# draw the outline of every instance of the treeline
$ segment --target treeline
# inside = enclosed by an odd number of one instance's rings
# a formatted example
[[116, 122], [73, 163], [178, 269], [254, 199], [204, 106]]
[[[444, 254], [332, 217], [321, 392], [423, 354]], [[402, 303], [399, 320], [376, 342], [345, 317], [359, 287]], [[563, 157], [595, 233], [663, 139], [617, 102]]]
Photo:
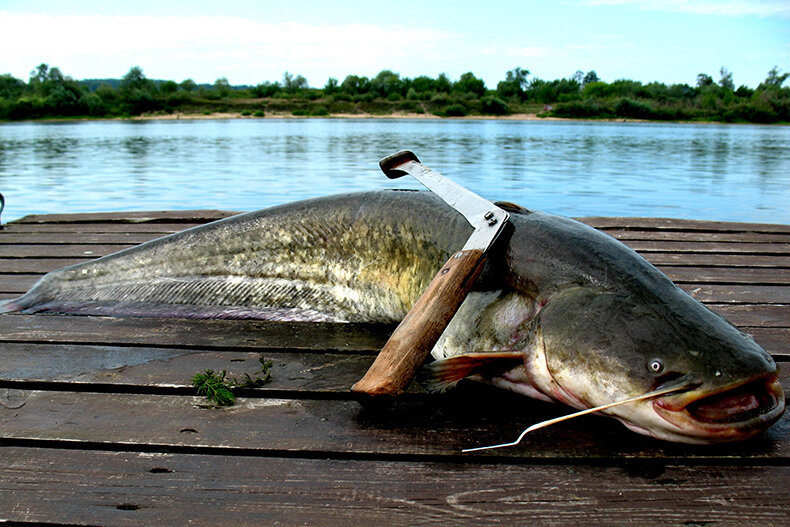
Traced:
[[75, 80], [65, 75], [56, 67], [41, 64], [32, 71], [28, 83], [7, 74], [0, 76], [0, 120], [94, 117], [124, 117], [148, 114], [233, 112], [251, 116], [263, 116], [268, 113], [313, 116], [368, 113], [383, 116], [394, 112], [429, 113], [441, 116], [500, 115], [523, 113], [574, 118], [607, 118], [771, 123], [790, 122], [790, 88], [782, 87], [789, 74], [781, 74], [775, 66], [757, 88], [735, 87], [730, 72], [722, 67], [718, 83], [708, 74], [698, 74], [695, 85], [653, 83], [645, 84], [630, 80], [602, 81], [595, 72], [577, 72], [568, 78], [548, 81], [533, 77], [523, 67], [510, 70], [494, 89], [488, 88], [482, 80], [469, 71], [453, 81], [444, 74], [434, 78], [425, 75], [409, 79], [387, 69], [371, 78], [351, 74], [341, 81], [331, 77], [323, 88], [311, 88], [303, 76], [286, 72], [281, 81], [260, 83], [256, 86], [231, 86], [226, 78], [217, 79], [216, 83], [199, 85], [190, 79], [180, 82], [147, 79], [139, 67], [133, 67], [119, 80]]

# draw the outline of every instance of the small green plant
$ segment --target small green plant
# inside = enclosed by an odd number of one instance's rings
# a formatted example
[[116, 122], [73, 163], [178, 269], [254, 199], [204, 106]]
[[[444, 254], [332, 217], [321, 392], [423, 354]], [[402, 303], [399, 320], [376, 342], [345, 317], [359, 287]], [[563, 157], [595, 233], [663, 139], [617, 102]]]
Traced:
[[205, 372], [196, 374], [192, 379], [192, 385], [197, 389], [197, 394], [206, 398], [217, 406], [232, 406], [237, 401], [233, 389], [249, 389], [259, 387], [272, 380], [270, 371], [272, 364], [261, 355], [258, 360], [261, 365], [258, 371], [254, 372], [254, 377], [246, 373], [241, 381], [235, 378], [226, 380], [227, 371], [223, 370], [218, 373], [211, 369], [204, 370]]
[[225, 381], [226, 371], [224, 370], [218, 374], [214, 370], [208, 369], [203, 373], [198, 373], [192, 379], [192, 385], [196, 387], [198, 395], [204, 396], [212, 402], [219, 406], [230, 406], [235, 404], [236, 398], [231, 390], [231, 386]]
[[263, 117], [265, 116], [265, 112], [262, 110], [256, 110], [253, 115], [255, 117]]

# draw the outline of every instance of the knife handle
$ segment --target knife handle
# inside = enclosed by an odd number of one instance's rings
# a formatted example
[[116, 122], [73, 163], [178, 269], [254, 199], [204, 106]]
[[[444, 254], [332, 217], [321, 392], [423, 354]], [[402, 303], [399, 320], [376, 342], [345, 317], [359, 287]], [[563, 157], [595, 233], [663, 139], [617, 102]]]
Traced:
[[434, 346], [472, 287], [483, 268], [486, 260], [482, 250], [463, 250], [454, 254], [441, 269], [392, 334], [363, 378], [351, 387], [353, 392], [374, 397], [388, 395], [394, 396], [402, 393]]

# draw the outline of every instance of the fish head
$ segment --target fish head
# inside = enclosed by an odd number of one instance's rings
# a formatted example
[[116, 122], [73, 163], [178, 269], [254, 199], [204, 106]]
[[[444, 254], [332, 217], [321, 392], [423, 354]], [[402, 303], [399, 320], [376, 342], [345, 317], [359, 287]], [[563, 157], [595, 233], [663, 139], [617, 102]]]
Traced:
[[542, 391], [551, 397], [581, 409], [599, 406], [643, 395], [650, 392], [676, 387], [677, 392], [611, 408], [605, 411], [636, 432], [671, 441], [703, 444], [747, 439], [766, 429], [782, 416], [785, 404], [775, 361], [754, 340], [680, 290], [672, 302], [629, 293], [578, 287], [566, 291], [551, 299], [536, 318], [530, 346], [526, 352], [527, 372], [537, 377], [543, 367], [544, 381]]

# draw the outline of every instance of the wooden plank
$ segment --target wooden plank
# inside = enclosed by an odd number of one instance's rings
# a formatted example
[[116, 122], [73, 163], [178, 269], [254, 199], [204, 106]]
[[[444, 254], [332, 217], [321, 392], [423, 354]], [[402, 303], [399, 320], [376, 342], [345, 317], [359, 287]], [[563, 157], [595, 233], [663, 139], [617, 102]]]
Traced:
[[259, 394], [287, 391], [293, 395], [312, 394], [329, 394], [347, 397], [351, 386], [364, 375], [375, 357], [369, 354], [303, 353], [282, 351], [252, 352], [170, 348], [62, 345], [19, 343], [0, 343], [0, 353], [3, 359], [0, 365], [0, 379], [4, 381], [35, 383], [66, 382], [75, 389], [82, 384], [105, 390], [137, 388], [142, 392], [149, 388], [162, 388], [164, 392], [174, 388], [192, 391], [191, 377], [208, 369], [219, 371], [226, 370], [229, 378], [243, 379], [244, 373], [254, 377], [260, 367], [259, 356], [272, 361], [271, 381], [255, 391]]
[[712, 242], [702, 243], [698, 242], [638, 240], [628, 240], [623, 243], [646, 256], [650, 252], [704, 253], [728, 254], [785, 255], [790, 254], [790, 244], [786, 243], [734, 243]]
[[17, 224], [56, 223], [105, 223], [109, 222], [124, 223], [179, 222], [201, 223], [238, 214], [238, 211], [209, 210], [168, 210], [166, 211], [122, 211], [86, 213], [48, 214], [40, 215], [36, 214], [28, 215], [9, 223], [9, 225]]
[[723, 316], [737, 326], [764, 327], [790, 327], [790, 305], [786, 304], [766, 305], [742, 304], [744, 305], [722, 304], [708, 304], [707, 307]]
[[790, 328], [745, 327], [740, 329], [746, 333], [752, 335], [755, 341], [767, 351], [776, 357], [783, 357], [790, 361]]
[[160, 237], [162, 233], [138, 233], [130, 232], [108, 233], [79, 233], [72, 232], [68, 233], [8, 233], [0, 234], [0, 244], [9, 244], [13, 245], [30, 244], [80, 245], [87, 244], [139, 244]]
[[704, 468], [663, 463], [625, 466], [481, 465], [463, 462], [451, 465], [429, 462], [234, 457], [130, 452], [78, 451], [11, 447], [0, 450], [0, 491], [4, 519], [14, 522], [119, 526], [180, 525], [385, 525], [389, 526], [440, 525], [718, 525], [729, 526], [786, 524], [788, 517], [788, 467], [749, 465], [743, 466], [715, 465]]
[[15, 234], [13, 235], [36, 233], [150, 233], [161, 235], [169, 234], [205, 223], [204, 222], [196, 223], [37, 223], [25, 224], [13, 223], [5, 224], [1, 234]]
[[[113, 449], [143, 449], [155, 451], [209, 452], [219, 454], [324, 456], [358, 456], [459, 457], [462, 448], [495, 444], [517, 437], [521, 430], [538, 421], [567, 414], [570, 410], [562, 405], [543, 403], [521, 396], [470, 383], [443, 396], [396, 401], [387, 406], [368, 409], [351, 400], [271, 398], [239, 398], [236, 405], [219, 409], [209, 406], [204, 398], [186, 396], [26, 390], [8, 390], [4, 397], [9, 401], [0, 406], [0, 443], [35, 446], [43, 440], [52, 447], [100, 444]], [[502, 449], [461, 456], [469, 461], [486, 458], [593, 462], [617, 459], [679, 459], [716, 461], [769, 459], [786, 464], [790, 459], [790, 415], [785, 415], [778, 423], [757, 438], [747, 442], [701, 447], [660, 441], [633, 433], [613, 419], [591, 415], [529, 434], [518, 448]]]
[[660, 266], [657, 267], [676, 283], [705, 283], [765, 285], [769, 284], [790, 285], [790, 269], [741, 268], [697, 267], [673, 266]]
[[657, 266], [684, 266], [707, 267], [752, 268], [761, 268], [786, 269], [790, 268], [790, 256], [780, 255], [767, 255], [763, 254], [757, 255], [702, 253], [668, 253], [659, 252], [655, 253], [643, 253], [644, 257], [653, 264]]
[[790, 243], [790, 233], [779, 234], [777, 233], [771, 234], [746, 231], [686, 231], [678, 230], [664, 231], [620, 229], [605, 229], [601, 231], [623, 242], [638, 240], [643, 241], [652, 240], [656, 241], [691, 242], [718, 242], [757, 243], [769, 244], [773, 243], [786, 244]]
[[695, 298], [704, 303], [760, 304], [790, 304], [790, 287], [771, 285], [750, 285], [730, 284], [724, 285], [709, 283], [701, 283], [692, 282], [679, 284], [680, 288], [688, 292], [695, 292]]
[[382, 347], [393, 327], [384, 325], [298, 322], [270, 322], [246, 320], [194, 320], [147, 318], [40, 315], [15, 315], [0, 316], [0, 342], [27, 342], [159, 346], [184, 348], [257, 350], [269, 348], [315, 350], [331, 350], [375, 353]]
[[32, 287], [37, 280], [41, 278], [42, 274], [21, 274], [17, 275], [5, 274], [0, 274], [0, 292], [13, 297], [24, 293]]
[[762, 223], [728, 222], [661, 218], [618, 217], [583, 217], [575, 219], [599, 229], [661, 230], [675, 230], [722, 231], [728, 231], [732, 232], [745, 231], [760, 233], [771, 233], [790, 234], [790, 225]]
[[0, 269], [7, 274], [31, 274], [35, 273], [42, 274], [68, 266], [89, 261], [95, 258], [91, 256], [82, 258], [0, 258]]
[[[137, 245], [135, 244], [85, 244], [65, 245], [43, 244], [12, 245], [8, 244], [0, 244], [0, 260], [28, 258], [95, 258], [116, 252]], [[3, 271], [7, 268], [2, 267]]]

